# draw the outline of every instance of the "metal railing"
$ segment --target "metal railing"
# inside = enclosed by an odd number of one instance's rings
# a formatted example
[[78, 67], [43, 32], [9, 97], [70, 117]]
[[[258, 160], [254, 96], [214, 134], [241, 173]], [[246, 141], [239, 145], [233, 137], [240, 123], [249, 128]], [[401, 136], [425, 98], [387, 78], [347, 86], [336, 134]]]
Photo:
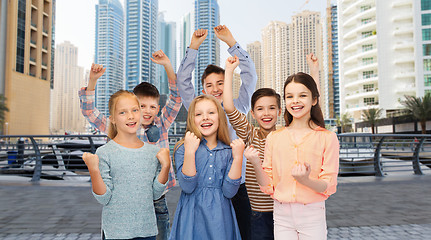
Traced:
[[[106, 143], [107, 139], [106, 135], [0, 135], [0, 175], [8, 174], [31, 177], [31, 181], [38, 181], [42, 178], [49, 179], [75, 180], [86, 181], [90, 180], [87, 168], [81, 157], [84, 152], [95, 152], [98, 147]], [[431, 135], [383, 134], [344, 133], [338, 135], [340, 146], [340, 167], [339, 176], [361, 176], [365, 175], [382, 176], [394, 173], [410, 172], [419, 175], [431, 172]], [[172, 154], [175, 143], [184, 135], [169, 135], [169, 144]]]

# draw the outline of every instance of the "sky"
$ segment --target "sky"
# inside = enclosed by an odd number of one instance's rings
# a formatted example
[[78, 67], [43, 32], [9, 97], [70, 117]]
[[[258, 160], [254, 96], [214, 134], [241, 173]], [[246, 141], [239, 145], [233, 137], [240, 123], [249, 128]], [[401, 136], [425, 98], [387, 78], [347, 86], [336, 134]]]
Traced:
[[[248, 44], [257, 41], [261, 41], [261, 30], [268, 25], [270, 21], [281, 21], [290, 24], [292, 16], [304, 10], [317, 11], [321, 12], [321, 16], [325, 16], [326, 6], [326, 1], [322, 0], [218, 0], [220, 11], [220, 24], [225, 25], [230, 29], [238, 43], [245, 49]], [[55, 43], [58, 44], [67, 41], [78, 47], [78, 65], [88, 70], [94, 58], [95, 18], [95, 6], [99, 0], [56, 0], [56, 8]], [[194, 0], [159, 0], [159, 12], [164, 11], [165, 21], [171, 21], [176, 22], [184, 15], [193, 9]], [[227, 45], [220, 43], [221, 49], [220, 62], [222, 66], [227, 56]]]

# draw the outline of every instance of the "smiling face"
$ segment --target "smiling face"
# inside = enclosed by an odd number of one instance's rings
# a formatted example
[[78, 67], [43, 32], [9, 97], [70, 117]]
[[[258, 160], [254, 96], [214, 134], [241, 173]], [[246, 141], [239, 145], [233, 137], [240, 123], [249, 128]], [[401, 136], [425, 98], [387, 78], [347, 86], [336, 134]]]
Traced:
[[294, 120], [297, 119], [301, 119], [305, 117], [305, 121], [306, 120], [310, 119], [310, 115], [311, 107], [317, 103], [317, 98], [313, 99], [311, 91], [303, 84], [292, 81], [286, 85], [285, 90], [285, 96], [286, 110], [292, 115]]
[[281, 112], [281, 110], [278, 106], [276, 97], [272, 96], [264, 96], [262, 97], [261, 97], [257, 100], [251, 113], [252, 113], [253, 118], [256, 119], [259, 125], [262, 129], [270, 131], [275, 130], [277, 119]]
[[138, 101], [134, 97], [128, 96], [123, 96], [118, 99], [115, 106], [114, 114], [110, 116], [110, 119], [113, 124], [115, 124], [118, 133], [127, 134], [136, 134], [136, 133], [140, 126], [141, 121], [141, 114]]
[[220, 73], [210, 73], [205, 79], [203, 88], [204, 88], [203, 92], [204, 94], [208, 94], [214, 96], [218, 101], [222, 102], [223, 91], [224, 87], [224, 74]]
[[158, 103], [158, 99], [154, 97], [146, 96], [138, 96], [138, 100], [140, 104], [140, 108], [142, 113], [143, 118], [142, 120], [142, 124], [146, 126], [152, 124], [154, 120], [155, 116], [156, 117], [160, 107]]
[[219, 125], [219, 116], [216, 104], [210, 100], [204, 99], [196, 103], [195, 107], [194, 116], [194, 123], [197, 128], [202, 135], [207, 138], [217, 137], [217, 133]]

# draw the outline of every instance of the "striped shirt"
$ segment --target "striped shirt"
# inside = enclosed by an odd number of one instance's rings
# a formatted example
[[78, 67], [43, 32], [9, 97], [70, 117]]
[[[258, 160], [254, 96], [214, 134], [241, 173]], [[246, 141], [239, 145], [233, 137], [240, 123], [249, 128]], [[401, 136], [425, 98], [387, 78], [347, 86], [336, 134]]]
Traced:
[[[245, 114], [241, 113], [236, 109], [231, 113], [227, 115], [231, 124], [236, 132], [237, 136], [243, 140], [247, 146], [253, 146], [259, 153], [259, 157], [263, 163], [264, 157], [264, 152], [266, 140], [266, 136], [264, 132], [259, 128], [255, 127], [248, 122]], [[257, 182], [255, 172], [252, 164], [247, 160], [246, 167], [246, 175], [245, 182], [251, 206], [253, 211], [264, 212], [273, 212], [273, 199], [269, 195], [262, 192]]]
[[[181, 98], [178, 92], [178, 88], [176, 83], [176, 79], [169, 79], [169, 84], [170, 96], [162, 110], [160, 116], [155, 116], [154, 120], [154, 124], [159, 128], [160, 136], [159, 140], [155, 143], [150, 142], [147, 137], [146, 132], [142, 130], [138, 132], [138, 137], [145, 143], [155, 144], [161, 148], [169, 148], [168, 131], [170, 127], [177, 115], [181, 106]], [[82, 113], [92, 126], [97, 129], [106, 134], [108, 130], [108, 118], [99, 111], [95, 106], [95, 91], [87, 91], [85, 86], [78, 92], [80, 100], [80, 105]], [[176, 185], [175, 174], [173, 169], [172, 160], [171, 161], [171, 166], [169, 174], [168, 190], [169, 189]]]

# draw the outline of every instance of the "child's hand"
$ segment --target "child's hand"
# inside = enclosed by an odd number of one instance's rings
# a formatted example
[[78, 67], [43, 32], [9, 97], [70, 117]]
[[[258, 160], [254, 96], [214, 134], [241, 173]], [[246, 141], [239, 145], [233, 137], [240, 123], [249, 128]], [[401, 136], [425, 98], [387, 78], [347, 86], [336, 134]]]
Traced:
[[236, 43], [236, 41], [228, 28], [224, 25], [220, 25], [215, 27], [214, 28], [214, 32], [218, 38], [226, 43], [230, 47], [234, 46]]
[[195, 153], [197, 150], [200, 144], [200, 139], [193, 134], [192, 132], [188, 131], [185, 136], [184, 139], [184, 145], [185, 151], [191, 152]]
[[83, 152], [82, 158], [85, 163], [86, 164], [89, 171], [98, 171], [99, 169], [99, 159], [97, 155], [96, 154], [88, 153], [90, 152], [85, 152], [84, 154]]
[[292, 171], [291, 172], [292, 176], [300, 183], [305, 181], [309, 179], [309, 175], [311, 171], [311, 166], [307, 163], [303, 163], [305, 164], [299, 164], [293, 167]]
[[230, 145], [232, 149], [232, 154], [234, 159], [243, 159], [243, 154], [245, 146], [245, 145], [242, 139], [236, 139], [232, 141]]
[[156, 156], [160, 163], [162, 167], [170, 167], [170, 153], [168, 148], [161, 148], [156, 155]]
[[317, 58], [313, 53], [309, 53], [311, 54], [306, 55], [306, 58], [307, 64], [310, 70], [310, 75], [313, 75], [313, 73], [317, 73], [318, 75], [319, 67], [319, 63]]
[[161, 50], [154, 52], [152, 55], [153, 59], [152, 57], [151, 59], [154, 63], [159, 64], [163, 66], [170, 65], [171, 63], [169, 59], [164, 53], [162, 50]]
[[235, 68], [239, 65], [239, 59], [236, 55], [233, 57], [228, 57], [226, 61], [225, 71], [229, 71], [233, 72]]
[[260, 159], [258, 150], [256, 149], [252, 146], [248, 146], [245, 150], [244, 152], [244, 156], [251, 162], [253, 166], [258, 165], [256, 166], [260, 166], [262, 163]]
[[103, 75], [106, 70], [106, 68], [103, 68], [103, 65], [95, 64], [93, 63], [90, 70], [89, 81], [88, 83], [87, 90], [91, 91], [95, 90], [96, 84], [97, 84], [97, 80]]
[[191, 43], [189, 47], [193, 49], [198, 50], [199, 46], [200, 46], [207, 36], [208, 34], [208, 30], [204, 29], [199, 29], [195, 31], [192, 36]]

